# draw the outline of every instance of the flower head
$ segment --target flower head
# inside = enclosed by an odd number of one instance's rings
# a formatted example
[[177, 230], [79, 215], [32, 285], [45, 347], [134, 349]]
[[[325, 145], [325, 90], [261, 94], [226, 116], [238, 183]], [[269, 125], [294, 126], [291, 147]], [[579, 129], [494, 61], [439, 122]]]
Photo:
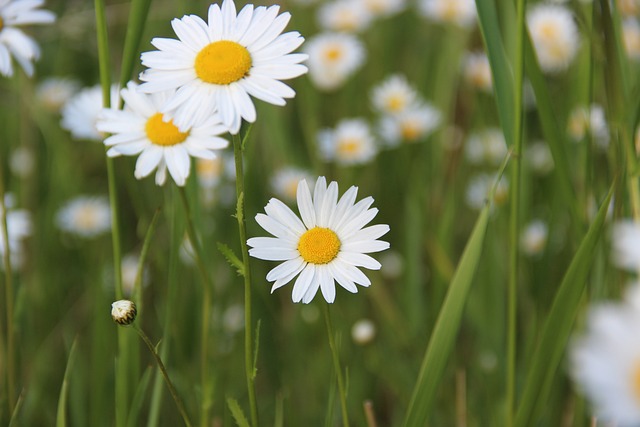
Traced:
[[532, 256], [540, 254], [544, 249], [546, 245], [548, 236], [548, 227], [546, 223], [540, 220], [535, 220], [526, 225], [526, 226], [522, 232], [520, 241], [522, 249], [527, 255]]
[[310, 303], [320, 288], [325, 301], [332, 303], [335, 299], [335, 282], [350, 292], [357, 293], [356, 284], [367, 287], [372, 283], [357, 267], [378, 270], [382, 265], [366, 253], [378, 252], [389, 248], [389, 243], [377, 239], [389, 231], [389, 225], [375, 225], [364, 228], [377, 214], [378, 209], [370, 208], [374, 198], [368, 197], [356, 203], [357, 187], [351, 187], [338, 201], [338, 183], [332, 182], [327, 186], [325, 178], [320, 176], [316, 183], [312, 198], [308, 184], [303, 180], [298, 184], [297, 199], [301, 219], [282, 202], [273, 197], [265, 207], [266, 214], [258, 214], [255, 221], [274, 237], [259, 237], [248, 239], [247, 244], [252, 247], [249, 252], [251, 256], [266, 260], [284, 262], [267, 273], [267, 281], [274, 282], [272, 292], [288, 283], [297, 276], [292, 293], [293, 302]]
[[166, 180], [167, 169], [177, 185], [184, 186], [190, 173], [190, 156], [198, 158], [211, 159], [216, 157], [214, 150], [219, 150], [227, 147], [228, 141], [217, 136], [226, 132], [226, 127], [221, 123], [218, 114], [212, 115], [182, 131], [160, 111], [163, 105], [175, 94], [171, 91], [149, 95], [138, 92], [136, 83], [130, 82], [122, 92], [122, 96], [125, 102], [125, 110], [107, 109], [103, 111], [98, 122], [98, 130], [113, 134], [103, 142], [110, 148], [107, 152], [108, 156], [113, 157], [121, 155], [139, 155], [136, 165], [135, 176], [139, 179], [146, 177], [157, 168], [156, 184], [163, 185]]
[[539, 64], [542, 70], [546, 72], [560, 72], [566, 70], [576, 55], [579, 45], [579, 38], [578, 29], [570, 11], [565, 6], [550, 4], [538, 4], [527, 12], [527, 23]]
[[43, 80], [36, 88], [36, 99], [46, 110], [57, 113], [70, 99], [79, 89], [79, 83], [73, 79], [54, 77]]
[[328, 161], [335, 161], [342, 165], [354, 165], [368, 163], [377, 153], [377, 149], [368, 124], [362, 119], [346, 119], [338, 123], [335, 129], [325, 129], [320, 131], [318, 135], [319, 147], [322, 157]]
[[[7, 209], [6, 214], [8, 237], [8, 247], [10, 263], [13, 268], [20, 268], [24, 260], [24, 248], [23, 241], [31, 235], [32, 227], [31, 217], [28, 211], [20, 209], [10, 209], [10, 203], [5, 203]], [[7, 249], [4, 240], [0, 235], [0, 260], [3, 257]], [[4, 263], [0, 261], [0, 269], [4, 269]], [[3, 213], [0, 207], [0, 216]]]
[[422, 141], [436, 129], [441, 122], [441, 112], [427, 102], [421, 105], [415, 105], [414, 107], [395, 115], [389, 115], [382, 118], [380, 126], [380, 131], [383, 138], [390, 147], [398, 146], [402, 141], [412, 143]]
[[491, 93], [493, 88], [493, 84], [491, 70], [488, 58], [485, 53], [470, 53], [465, 56], [463, 64], [463, 72], [465, 81], [471, 86], [484, 92]]
[[578, 106], [573, 109], [569, 117], [568, 124], [568, 132], [574, 141], [581, 141], [589, 133], [600, 148], [607, 148], [609, 141], [609, 130], [607, 124], [604, 108], [596, 103], [588, 107], [582, 106]]
[[111, 313], [112, 319], [118, 324], [122, 326], [127, 326], [134, 322], [137, 315], [137, 309], [135, 305], [132, 301], [126, 300], [120, 300], [113, 303]]
[[[97, 124], [98, 118], [103, 108], [103, 99], [101, 85], [97, 85], [90, 88], [86, 88], [77, 93], [69, 99], [62, 109], [62, 117], [61, 126], [70, 132], [72, 137], [76, 139], [84, 139], [102, 142], [104, 135], [97, 128]], [[110, 98], [112, 106], [116, 106], [119, 98], [118, 88], [115, 85], [111, 87]]]
[[336, 0], [323, 4], [318, 11], [318, 23], [323, 30], [352, 33], [363, 31], [370, 25], [372, 18], [370, 11], [363, 2], [352, 0]]
[[324, 90], [333, 90], [343, 85], [350, 76], [362, 66], [366, 57], [366, 53], [363, 43], [355, 36], [350, 34], [334, 33], [323, 33], [313, 37], [306, 43], [305, 51], [309, 56], [308, 64], [309, 68], [309, 76], [313, 84]]
[[59, 228], [63, 231], [87, 238], [95, 237], [108, 231], [111, 229], [111, 212], [108, 200], [104, 197], [80, 196], [66, 203], [58, 212], [56, 216], [56, 221]]
[[29, 37], [22, 32], [18, 27], [23, 25], [38, 24], [47, 24], [55, 21], [55, 16], [51, 11], [37, 9], [44, 5], [44, 0], [21, 1], [17, 0], [1, 0], [0, 5], [0, 74], [6, 77], [14, 75], [11, 59], [12, 54], [28, 76], [32, 76], [34, 71], [33, 61], [38, 59], [40, 55], [40, 50], [37, 44]]
[[499, 129], [495, 128], [489, 128], [477, 132], [470, 135], [465, 144], [465, 155], [468, 161], [473, 164], [486, 164], [496, 166], [500, 164], [504, 159], [508, 151], [503, 132]]
[[446, 23], [455, 24], [464, 27], [469, 27], [475, 23], [477, 11], [474, 0], [421, 0], [419, 6], [422, 14], [432, 20]]
[[280, 6], [256, 7], [247, 4], [237, 15], [234, 0], [223, 0], [222, 7], [213, 3], [209, 8], [207, 22], [195, 15], [188, 15], [172, 21], [172, 26], [179, 40], [163, 38], [154, 38], [151, 43], [160, 50], [142, 53], [142, 64], [150, 68], [139, 76], [145, 82], [140, 89], [148, 93], [177, 90], [176, 94], [163, 108], [162, 113], [169, 114], [179, 128], [184, 131], [203, 121], [217, 110], [225, 124], [233, 135], [238, 133], [242, 119], [253, 123], [257, 117], [255, 107], [249, 95], [269, 103], [282, 106], [286, 103], [285, 99], [294, 97], [296, 92], [280, 81], [297, 77], [307, 72], [307, 68], [299, 63], [306, 59], [306, 55], [290, 53], [301, 45], [304, 40], [297, 31], [281, 34], [291, 17], [289, 13], [278, 14]]
[[406, 6], [406, 0], [359, 0], [373, 17], [385, 17], [390, 16], [399, 12], [403, 10]]
[[385, 114], [398, 114], [411, 108], [418, 102], [419, 96], [415, 88], [409, 84], [406, 78], [402, 75], [398, 74], [393, 74], [372, 89], [371, 96], [372, 102], [375, 109], [379, 112]]

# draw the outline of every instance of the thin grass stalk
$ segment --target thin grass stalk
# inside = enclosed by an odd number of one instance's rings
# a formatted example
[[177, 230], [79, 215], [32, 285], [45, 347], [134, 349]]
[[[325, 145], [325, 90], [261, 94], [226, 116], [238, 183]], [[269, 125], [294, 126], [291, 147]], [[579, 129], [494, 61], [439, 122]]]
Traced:
[[147, 346], [149, 350], [152, 354], [161, 371], [167, 386], [178, 409], [187, 427], [191, 427], [192, 425], [186, 411], [183, 403], [171, 381], [162, 360], [156, 351], [155, 348], [147, 336], [137, 325], [133, 325], [133, 327]]
[[329, 307], [329, 303], [323, 303], [323, 310], [328, 334], [329, 344], [331, 350], [333, 362], [337, 380], [341, 406], [343, 426], [348, 427], [349, 423], [348, 413], [346, 399], [346, 392], [337, 347], [335, 341], [335, 334], [333, 330], [333, 326], [331, 321]]
[[185, 211], [187, 231], [189, 238], [196, 255], [196, 262], [202, 281], [203, 292], [201, 312], [201, 356], [200, 360], [201, 384], [203, 394], [200, 409], [200, 425], [204, 427], [209, 425], [209, 412], [211, 404], [208, 394], [210, 389], [209, 360], [208, 356], [210, 329], [211, 307], [211, 293], [213, 288], [210, 276], [205, 265], [204, 253], [195, 229], [186, 191], [184, 187], [179, 187], [179, 193]]
[[255, 377], [253, 359], [253, 348], [251, 312], [251, 279], [245, 220], [244, 198], [245, 196], [243, 162], [244, 143], [251, 128], [243, 128], [243, 135], [232, 135], [236, 173], [236, 190], [237, 200], [236, 217], [238, 224], [240, 243], [244, 268], [243, 271], [245, 296], [244, 306], [245, 328], [244, 326], [245, 367], [252, 427], [258, 427], [258, 415], [254, 381]]
[[16, 401], [15, 393], [16, 381], [15, 348], [13, 318], [14, 314], [14, 303], [13, 274], [11, 266], [11, 261], [8, 231], [7, 215], [5, 203], [5, 190], [3, 165], [0, 160], [0, 220], [1, 236], [4, 249], [3, 259], [5, 275], [6, 323], [7, 323], [6, 344], [6, 355], [7, 393], [9, 409], [9, 413], [13, 412]]
[[519, 234], [520, 230], [521, 166], [521, 158], [523, 138], [523, 92], [524, 68], [524, 48], [525, 12], [526, 0], [517, 0], [517, 11], [516, 44], [514, 67], [515, 74], [514, 79], [514, 126], [513, 145], [512, 149], [513, 159], [511, 173], [512, 187], [510, 205], [510, 264], [507, 294], [507, 335], [506, 339], [507, 347], [506, 398], [506, 427], [513, 426], [515, 399], [516, 347], [517, 313], [517, 288], [519, 268]]

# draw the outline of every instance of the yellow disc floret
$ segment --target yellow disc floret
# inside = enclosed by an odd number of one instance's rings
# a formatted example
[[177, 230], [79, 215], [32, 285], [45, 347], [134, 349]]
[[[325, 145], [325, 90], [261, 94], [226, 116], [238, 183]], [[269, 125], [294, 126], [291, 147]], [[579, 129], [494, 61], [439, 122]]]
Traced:
[[248, 50], [243, 46], [235, 42], [226, 40], [211, 43], [202, 49], [197, 55], [195, 61], [195, 71], [198, 78], [207, 83], [222, 85], [227, 85], [237, 81], [248, 75], [250, 69], [252, 65], [252, 59]]
[[329, 228], [314, 227], [303, 234], [300, 238], [297, 249], [304, 260], [309, 263], [316, 264], [327, 264], [337, 257], [341, 246], [341, 243], [336, 233]]
[[345, 138], [345, 139], [338, 141], [337, 148], [337, 152], [343, 157], [348, 157], [356, 155], [361, 151], [362, 145], [361, 140], [353, 138]]
[[153, 144], [163, 146], [172, 146], [184, 142], [190, 132], [180, 132], [177, 126], [173, 124], [173, 121], [165, 122], [161, 113], [157, 113], [149, 118], [145, 126], [145, 130], [148, 138]]

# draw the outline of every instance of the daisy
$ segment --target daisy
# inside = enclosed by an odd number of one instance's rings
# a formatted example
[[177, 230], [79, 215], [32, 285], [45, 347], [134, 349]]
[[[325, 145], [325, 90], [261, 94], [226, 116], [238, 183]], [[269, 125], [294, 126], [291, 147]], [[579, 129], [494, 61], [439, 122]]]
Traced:
[[354, 323], [351, 330], [351, 334], [353, 341], [357, 344], [361, 345], [365, 345], [371, 343], [375, 337], [376, 333], [376, 327], [372, 320], [366, 319], [361, 319]]
[[589, 310], [586, 331], [583, 335], [575, 338], [570, 348], [571, 373], [574, 379], [593, 405], [596, 416], [606, 424], [622, 427], [637, 426], [640, 422], [640, 339], [638, 339], [638, 331], [640, 327], [640, 287], [636, 284], [631, 287], [624, 302], [620, 303], [609, 302], [596, 305]]
[[595, 142], [600, 148], [607, 148], [609, 141], [609, 131], [603, 107], [597, 104], [592, 104], [590, 107], [578, 106], [573, 109], [570, 115], [568, 123], [568, 132], [572, 139], [577, 142], [583, 140], [588, 132]]
[[419, 7], [422, 14], [432, 20], [445, 23], [450, 23], [465, 27], [471, 27], [475, 22], [477, 13], [474, 0], [420, 0]]
[[471, 134], [467, 140], [465, 146], [465, 155], [470, 164], [486, 164], [496, 166], [500, 164], [504, 159], [508, 151], [503, 132], [499, 129], [495, 128], [489, 128]]
[[436, 129], [441, 122], [441, 112], [429, 104], [425, 103], [424, 105], [417, 106], [396, 115], [383, 117], [381, 121], [380, 130], [383, 138], [391, 148], [399, 145], [403, 141], [412, 143], [424, 140], [429, 135]]
[[379, 112], [385, 114], [397, 114], [402, 112], [414, 105], [417, 101], [419, 97], [418, 93], [414, 87], [409, 84], [405, 76], [398, 74], [394, 74], [373, 88], [371, 94], [371, 98], [374, 108]]
[[17, 0], [0, 0], [0, 74], [6, 77], [13, 76], [13, 68], [11, 60], [11, 54], [28, 76], [32, 76], [34, 71], [33, 61], [38, 59], [40, 55], [40, 50], [37, 44], [20, 30], [18, 26], [33, 24], [46, 24], [55, 22], [55, 16], [51, 11], [37, 9], [44, 5], [44, 0], [21, 1]]
[[37, 87], [35, 94], [36, 100], [48, 111], [56, 113], [64, 106], [79, 89], [79, 83], [75, 80], [68, 78], [63, 78], [54, 77], [43, 80]]
[[334, 33], [323, 33], [313, 37], [306, 43], [305, 51], [308, 55], [309, 76], [313, 84], [323, 90], [333, 90], [343, 85], [349, 77], [363, 65], [366, 57], [366, 52], [363, 43], [356, 37], [350, 34]]
[[[98, 142], [102, 142], [105, 136], [97, 129], [96, 124], [103, 107], [102, 87], [99, 84], [90, 88], [86, 88], [80, 91], [65, 104], [62, 110], [62, 115], [61, 126], [70, 132], [73, 138], [91, 140]], [[119, 98], [118, 88], [115, 85], [111, 87], [110, 97], [112, 106], [117, 105]]]
[[21, 178], [27, 178], [32, 174], [36, 166], [36, 160], [32, 150], [24, 146], [21, 146], [14, 149], [9, 158], [9, 168], [13, 174]]
[[[7, 209], [6, 216], [8, 235], [8, 242], [9, 256], [11, 267], [17, 269], [23, 266], [24, 260], [24, 247], [23, 243], [25, 239], [31, 235], [32, 227], [31, 217], [28, 211], [20, 209], [10, 209], [12, 203], [5, 203]], [[0, 269], [4, 269], [4, 262], [2, 262], [7, 247], [0, 233]], [[10, 202], [10, 198], [6, 197], [7, 202]], [[0, 217], [2, 212], [0, 207]]]
[[[468, 206], [474, 209], [478, 210], [482, 209], [487, 201], [496, 179], [496, 175], [484, 174], [479, 174], [473, 178], [469, 183], [466, 192], [466, 201]], [[493, 200], [494, 205], [501, 205], [505, 203], [508, 197], [509, 191], [509, 182], [507, 177], [503, 176], [498, 183]]]
[[80, 196], [66, 203], [57, 213], [56, 218], [56, 222], [58, 226], [62, 231], [77, 235], [81, 237], [92, 238], [107, 232], [111, 229], [111, 212], [109, 202], [106, 197], [97, 196]]
[[576, 55], [579, 47], [579, 38], [578, 29], [571, 12], [565, 6], [549, 4], [539, 4], [530, 9], [527, 13], [527, 23], [539, 64], [543, 71], [552, 73], [566, 70]]
[[372, 15], [362, 2], [351, 0], [338, 0], [323, 4], [319, 9], [317, 17], [320, 28], [327, 31], [333, 31], [351, 33], [364, 31], [370, 24], [372, 19]]
[[640, 60], [640, 26], [635, 18], [628, 18], [624, 20], [622, 30], [622, 36], [625, 48], [627, 54], [632, 60], [636, 61]]
[[478, 53], [469, 53], [465, 56], [463, 64], [463, 73], [465, 81], [471, 86], [484, 92], [491, 93], [493, 88], [492, 76], [489, 61], [485, 53], [480, 52]]
[[327, 186], [325, 178], [321, 176], [316, 182], [313, 198], [306, 180], [300, 181], [297, 191], [297, 200], [301, 219], [281, 201], [273, 197], [265, 207], [266, 214], [257, 214], [256, 220], [260, 226], [275, 237], [260, 237], [248, 239], [247, 244], [252, 247], [249, 252], [251, 256], [264, 260], [285, 261], [267, 273], [266, 281], [273, 282], [272, 292], [288, 283], [297, 276], [292, 293], [293, 302], [310, 303], [320, 288], [325, 301], [332, 304], [336, 298], [335, 281], [349, 292], [357, 293], [356, 284], [367, 287], [372, 283], [357, 267], [379, 270], [382, 265], [366, 253], [378, 252], [389, 248], [389, 243], [377, 239], [389, 231], [389, 226], [380, 224], [362, 228], [377, 215], [378, 209], [370, 208], [374, 198], [368, 197], [356, 203], [357, 187], [353, 186], [338, 200], [338, 183], [332, 182]]
[[298, 183], [303, 180], [311, 181], [311, 174], [307, 171], [299, 168], [291, 167], [279, 169], [271, 179], [271, 186], [274, 193], [287, 201], [295, 201], [297, 196], [297, 191]]
[[541, 175], [547, 175], [554, 167], [554, 163], [552, 155], [548, 145], [544, 142], [538, 140], [525, 149], [525, 159], [535, 173]]
[[319, 147], [321, 155], [327, 161], [335, 161], [342, 165], [350, 165], [363, 164], [369, 162], [377, 153], [377, 148], [370, 130], [369, 126], [365, 120], [361, 119], [348, 119], [340, 121], [335, 129], [326, 129], [322, 130], [318, 133]]
[[249, 95], [269, 103], [282, 106], [286, 103], [285, 98], [293, 98], [296, 94], [291, 88], [279, 81], [297, 77], [307, 72], [307, 68], [299, 63], [308, 58], [303, 54], [291, 54], [304, 40], [297, 31], [281, 34], [291, 17], [289, 13], [278, 14], [279, 6], [275, 5], [268, 8], [246, 5], [236, 16], [236, 8], [233, 0], [224, 0], [221, 7], [216, 4], [210, 5], [208, 13], [208, 23], [196, 15], [187, 15], [180, 19], [174, 19], [171, 24], [179, 39], [154, 38], [151, 43], [160, 50], [142, 53], [142, 64], [150, 68], [139, 76], [145, 83], [139, 88], [147, 94], [170, 90], [177, 90], [176, 95], [164, 106], [162, 113], [170, 113], [177, 126], [184, 131], [203, 121], [217, 111], [232, 134], [239, 133], [241, 121], [254, 122], [256, 118], [255, 107]]
[[105, 109], [101, 115], [98, 124], [98, 130], [113, 134], [103, 142], [110, 148], [107, 152], [108, 157], [123, 155], [139, 155], [134, 174], [137, 179], [141, 179], [149, 175], [153, 170], [157, 169], [155, 180], [157, 185], [164, 185], [167, 169], [177, 185], [184, 186], [190, 173], [190, 156], [212, 160], [216, 155], [213, 150], [219, 150], [227, 147], [228, 141], [217, 136], [226, 132], [226, 127], [221, 124], [217, 113], [209, 116], [182, 131], [169, 119], [161, 111], [163, 105], [175, 96], [173, 91], [161, 92], [149, 95], [139, 92], [137, 84], [131, 82], [121, 91], [125, 104], [125, 110]]
[[614, 224], [612, 234], [612, 257], [613, 263], [619, 267], [627, 270], [631, 272], [636, 272], [640, 271], [640, 224], [631, 220], [623, 220]]
[[522, 232], [520, 240], [522, 251], [529, 256], [534, 256], [540, 254], [544, 249], [546, 245], [548, 236], [548, 227], [546, 223], [540, 220], [534, 220], [527, 225]]
[[360, 0], [368, 12], [374, 17], [387, 17], [393, 15], [402, 11], [406, 6], [406, 0]]

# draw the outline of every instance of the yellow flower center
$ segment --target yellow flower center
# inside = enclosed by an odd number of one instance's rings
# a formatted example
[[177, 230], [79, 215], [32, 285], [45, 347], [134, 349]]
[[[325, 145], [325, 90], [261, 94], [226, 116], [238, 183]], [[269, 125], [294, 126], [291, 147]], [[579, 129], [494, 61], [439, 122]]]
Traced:
[[174, 125], [172, 120], [168, 122], [163, 121], [163, 116], [161, 113], [157, 113], [149, 118], [145, 126], [145, 131], [149, 139], [153, 144], [163, 146], [172, 146], [184, 142], [190, 132], [180, 132], [177, 126]]
[[548, 22], [546, 23], [541, 24], [540, 29], [540, 33], [542, 37], [550, 41], [555, 41], [557, 38], [558, 32], [558, 28], [555, 24], [555, 23]]
[[341, 246], [341, 242], [335, 232], [328, 228], [314, 227], [303, 234], [300, 238], [297, 249], [304, 260], [309, 263], [316, 264], [327, 264], [337, 257]]
[[634, 395], [637, 401], [640, 401], [640, 361], [637, 361], [634, 369], [632, 375], [632, 387]]
[[84, 206], [77, 211], [75, 219], [76, 226], [81, 230], [92, 230], [96, 228], [98, 224], [97, 218], [98, 214], [95, 208], [91, 206]]
[[401, 124], [401, 134], [404, 140], [409, 141], [413, 141], [417, 140], [421, 133], [420, 128], [416, 123], [410, 122], [406, 122]]
[[325, 56], [327, 60], [331, 62], [339, 60], [343, 56], [343, 52], [341, 48], [340, 47], [334, 46], [335, 47], [330, 47], [325, 50]]
[[361, 144], [359, 140], [351, 138], [339, 141], [337, 148], [338, 153], [343, 156], [348, 156], [356, 154], [361, 150]]
[[248, 74], [252, 64], [252, 59], [248, 50], [243, 46], [235, 42], [226, 40], [211, 43], [202, 49], [197, 55], [195, 61], [195, 71], [198, 78], [207, 83], [222, 85], [227, 85], [243, 78]]
[[400, 111], [404, 108], [405, 104], [405, 101], [403, 97], [399, 95], [393, 95], [388, 98], [387, 102], [387, 106], [388, 110], [392, 112], [396, 112]]

